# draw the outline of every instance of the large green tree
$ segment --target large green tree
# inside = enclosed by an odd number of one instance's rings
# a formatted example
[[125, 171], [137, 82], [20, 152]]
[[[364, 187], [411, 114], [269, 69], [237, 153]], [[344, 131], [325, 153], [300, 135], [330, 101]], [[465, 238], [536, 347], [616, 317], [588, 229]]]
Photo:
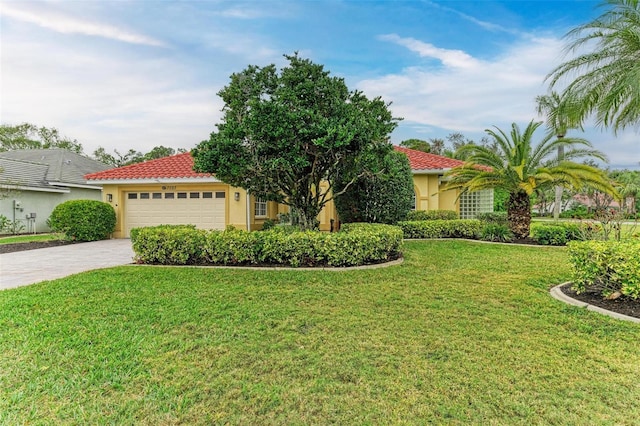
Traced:
[[[381, 157], [374, 155], [363, 159], [362, 163], [358, 165], [359, 169], [338, 176], [335, 185], [338, 190], [347, 187], [345, 191], [335, 198], [335, 203], [341, 222], [362, 222], [394, 224], [406, 218], [407, 214], [414, 206], [414, 192], [413, 177], [407, 156], [403, 153], [392, 151]], [[355, 176], [355, 181], [351, 181]]]
[[547, 77], [553, 87], [561, 87], [568, 83], [562, 96], [573, 101], [573, 112], [582, 120], [594, 113], [598, 124], [618, 130], [639, 123], [640, 115], [640, 2], [636, 0], [607, 0], [601, 5], [606, 8], [603, 14], [593, 20], [570, 31], [565, 37], [569, 40], [566, 50], [574, 56], [551, 71]]
[[208, 140], [202, 142], [192, 151], [196, 170], [213, 173], [224, 182], [247, 190], [254, 195], [289, 205], [298, 215], [302, 229], [312, 229], [315, 225], [317, 216], [325, 204], [339, 194], [334, 185], [337, 174], [353, 169], [362, 154], [376, 151], [383, 155], [392, 148], [387, 138], [397, 124], [386, 104], [379, 97], [371, 100], [358, 91], [349, 91], [343, 79], [331, 76], [323, 67], [296, 55], [284, 55], [289, 63], [279, 71], [272, 65], [262, 67], [250, 66], [241, 72], [232, 74], [230, 83], [218, 93], [224, 102], [223, 118]]
[[[464, 165], [453, 169], [445, 175], [450, 179], [445, 189], [457, 189], [470, 192], [493, 188], [498, 188], [508, 192], [507, 215], [510, 229], [517, 238], [526, 238], [529, 234], [531, 218], [531, 195], [538, 189], [560, 185], [570, 188], [578, 189], [587, 186], [612, 194], [616, 193], [605, 173], [599, 169], [572, 161], [579, 158], [592, 158], [605, 159], [604, 154], [592, 149], [590, 143], [584, 139], [568, 138], [555, 139], [553, 134], [548, 134], [538, 143], [534, 145], [533, 138], [536, 129], [543, 123], [531, 121], [523, 132], [514, 122], [509, 135], [499, 128], [487, 129], [486, 133], [495, 140], [497, 149], [495, 151], [486, 146], [471, 144], [460, 148], [467, 156]], [[565, 149], [564, 158], [559, 161], [554, 153], [561, 144]]]
[[39, 127], [30, 123], [23, 123], [18, 125], [12, 125], [4, 124], [0, 125], [0, 151], [4, 151], [24, 149], [48, 149], [57, 148], [64, 149], [78, 153], [83, 153], [83, 146], [76, 140], [61, 135], [59, 131], [55, 128]]

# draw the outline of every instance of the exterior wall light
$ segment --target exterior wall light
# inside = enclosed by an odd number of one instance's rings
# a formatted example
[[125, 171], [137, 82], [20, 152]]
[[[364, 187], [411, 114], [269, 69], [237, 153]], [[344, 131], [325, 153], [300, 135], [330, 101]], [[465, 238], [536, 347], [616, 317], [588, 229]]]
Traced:
[[235, 201], [239, 201], [240, 199], [240, 194], [239, 192], [235, 192], [234, 195], [234, 199]]
[[113, 195], [111, 194], [107, 194], [107, 200], [110, 204], [111, 203], [113, 199]]

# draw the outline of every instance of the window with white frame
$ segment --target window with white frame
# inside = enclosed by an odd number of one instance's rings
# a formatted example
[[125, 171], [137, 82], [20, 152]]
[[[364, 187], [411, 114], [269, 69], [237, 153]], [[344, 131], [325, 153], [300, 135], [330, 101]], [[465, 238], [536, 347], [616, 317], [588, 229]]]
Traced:
[[460, 217], [463, 219], [473, 219], [480, 213], [493, 212], [493, 196], [494, 192], [491, 188], [490, 190], [486, 190], [462, 193], [459, 199], [460, 207]]
[[415, 191], [414, 189], [413, 196], [413, 201], [411, 210], [416, 210], [417, 208], [417, 196]]
[[255, 217], [266, 217], [267, 215], [267, 201], [257, 198], [255, 200], [255, 206], [254, 211]]

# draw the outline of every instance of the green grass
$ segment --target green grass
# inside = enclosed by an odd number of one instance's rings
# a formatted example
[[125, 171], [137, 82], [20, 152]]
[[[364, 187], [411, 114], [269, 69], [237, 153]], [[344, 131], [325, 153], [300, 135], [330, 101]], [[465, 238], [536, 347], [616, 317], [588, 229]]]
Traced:
[[511, 246], [447, 240], [407, 242], [405, 264], [384, 269], [341, 272], [249, 270], [146, 267], [123, 267], [92, 272], [0, 293], [0, 424], [460, 424], [633, 424], [640, 416], [640, 350], [640, 327], [558, 302], [548, 295], [549, 288], [570, 278], [565, 248]]
[[30, 242], [39, 241], [43, 241], [58, 240], [62, 238], [62, 234], [31, 234], [27, 235], [23, 235], [9, 236], [0, 237], [0, 244], [8, 244]]

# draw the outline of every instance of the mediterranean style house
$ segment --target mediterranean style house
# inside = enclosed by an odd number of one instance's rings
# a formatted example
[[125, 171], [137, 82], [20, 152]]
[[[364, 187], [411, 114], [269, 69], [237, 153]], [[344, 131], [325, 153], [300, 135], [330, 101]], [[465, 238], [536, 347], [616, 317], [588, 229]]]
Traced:
[[[192, 224], [204, 229], [225, 229], [229, 224], [239, 229], [259, 230], [267, 219], [276, 219], [278, 214], [288, 212], [288, 207], [274, 202], [268, 202], [257, 198], [243, 190], [224, 183], [211, 174], [193, 172], [193, 159], [188, 152], [172, 156], [90, 174], [85, 176], [88, 185], [103, 186], [103, 200], [115, 208], [117, 221], [114, 238], [128, 238], [132, 228], [165, 224]], [[444, 172], [463, 163], [458, 160], [396, 146], [395, 150], [407, 154], [413, 174], [415, 198], [415, 208], [419, 210], [457, 210], [463, 218], [473, 217], [480, 212], [493, 210], [493, 191], [460, 195], [455, 191], [441, 191]], [[334, 230], [339, 219], [333, 202], [329, 202], [319, 215], [320, 229], [324, 231]]]

